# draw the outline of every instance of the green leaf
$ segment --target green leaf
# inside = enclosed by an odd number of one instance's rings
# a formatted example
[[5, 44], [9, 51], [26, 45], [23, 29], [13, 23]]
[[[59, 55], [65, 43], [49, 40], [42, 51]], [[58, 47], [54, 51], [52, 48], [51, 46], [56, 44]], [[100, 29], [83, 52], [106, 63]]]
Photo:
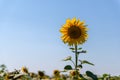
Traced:
[[72, 57], [70, 56], [67, 57], [62, 60], [65, 61], [71, 60]]
[[1, 66], [0, 64], [0, 68], [6, 68], [6, 65], [2, 64]]
[[68, 49], [75, 50], [75, 48], [74, 48], [70, 48]]
[[79, 48], [76, 50], [81, 50], [83, 48]]
[[89, 77], [90, 77], [94, 80], [98, 80], [97, 76], [95, 75], [90, 71], [86, 71], [86, 75]]
[[104, 78], [108, 76], [109, 76], [109, 74], [105, 74], [107, 73], [103, 74], [103, 76]]
[[83, 68], [82, 67], [81, 63], [80, 65], [78, 65], [79, 68]]
[[72, 69], [71, 65], [67, 65], [63, 68], [66, 70], [72, 70]]
[[83, 50], [79, 53], [87, 53], [87, 51], [85, 50]]
[[85, 79], [83, 75], [81, 74], [79, 74], [79, 76], [81, 79], [79, 80], [88, 80], [86, 79]]
[[94, 64], [86, 60], [78, 60], [82, 63], [80, 64], [87, 64], [95, 66], [94, 65]]

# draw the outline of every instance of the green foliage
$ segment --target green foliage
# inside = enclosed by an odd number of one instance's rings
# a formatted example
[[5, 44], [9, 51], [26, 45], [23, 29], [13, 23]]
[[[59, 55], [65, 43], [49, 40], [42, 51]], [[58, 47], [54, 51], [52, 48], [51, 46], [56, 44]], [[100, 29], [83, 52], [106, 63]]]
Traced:
[[78, 48], [77, 50], [82, 50], [82, 48]]
[[90, 71], [86, 71], [86, 75], [89, 77], [90, 77], [94, 80], [98, 80], [97, 76]]
[[67, 61], [71, 60], [71, 56], [69, 56], [65, 58], [64, 57], [63, 61]]
[[67, 65], [63, 68], [66, 70], [72, 70], [72, 69], [71, 65]]
[[75, 50], [75, 48], [74, 48], [70, 48], [68, 49]]
[[81, 64], [77, 66], [79, 67], [77, 68], [83, 68], [82, 64]]
[[81, 74], [79, 74], [79, 78], [80, 76], [81, 80], [88, 80], [86, 79], [85, 79], [83, 75]]
[[80, 64], [88, 64], [94, 66], [94, 64], [86, 60], [78, 60], [82, 63]]
[[109, 77], [109, 74], [105, 74], [107, 73], [103, 74], [103, 78], [107, 77], [108, 75]]
[[86, 50], [82, 50], [82, 51], [79, 52], [81, 53], [87, 53], [87, 51]]
[[[28, 72], [27, 74], [21, 73], [19, 73], [19, 70], [15, 70], [11, 72], [5, 71], [0, 73], [0, 80], [40, 80], [38, 79], [45, 80], [49, 80], [51, 78], [49, 76], [46, 75], [40, 78], [39, 75], [40, 77], [41, 73], [37, 74], [33, 72]], [[77, 77], [75, 76], [71, 78], [71, 76], [67, 75], [62, 76], [63, 75], [59, 75], [61, 76], [57, 78], [57, 80], [92, 80], [90, 79], [95, 80], [120, 80], [120, 76], [111, 76], [110, 74], [106, 74], [106, 73], [101, 76], [102, 77], [97, 77], [97, 75], [96, 75], [90, 71], [86, 71], [86, 74], [83, 74], [79, 73], [78, 79], [72, 79]], [[72, 69], [71, 65], [66, 65], [65, 67], [66, 71], [71, 70], [71, 71], [75, 69]], [[1, 67], [0, 65], [0, 69], [4, 69], [3, 68], [6, 70], [6, 66], [2, 65]], [[53, 80], [54, 78], [55, 77], [51, 77]], [[41, 72], [43, 72], [42, 70]], [[61, 71], [59, 72], [61, 73]], [[34, 74], [31, 74], [32, 73]]]
[[2, 64], [0, 66], [0, 73], [5, 72], [6, 72], [6, 65]]
[[[68, 70], [66, 71], [71, 70], [76, 70], [74, 71], [79, 72], [79, 70], [83, 68], [83, 64], [88, 64], [94, 66], [94, 64], [86, 60], [80, 60], [78, 59], [80, 54], [83, 53], [87, 53], [87, 51], [86, 50], [82, 50], [82, 48], [79, 48], [76, 44], [75, 47], [71, 47], [70, 49], [75, 55], [75, 61], [73, 60], [71, 56], [69, 56], [62, 60], [65, 61], [71, 61], [73, 63], [74, 67], [73, 69], [71, 65], [66, 65], [64, 68], [64, 70]], [[93, 80], [97, 80], [97, 76], [92, 73], [93, 72], [87, 71], [86, 74], [87, 76], [92, 78]], [[76, 79], [74, 80], [78, 80], [78, 78], [80, 78], [84, 80], [86, 80], [83, 76], [82, 74], [76, 74], [75, 78], [76, 76]], [[79, 60], [80, 64], [78, 62]]]

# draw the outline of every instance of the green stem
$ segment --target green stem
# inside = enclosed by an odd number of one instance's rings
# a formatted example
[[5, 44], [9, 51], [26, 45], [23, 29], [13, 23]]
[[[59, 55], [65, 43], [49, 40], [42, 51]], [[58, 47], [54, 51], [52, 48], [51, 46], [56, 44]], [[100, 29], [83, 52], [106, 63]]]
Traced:
[[77, 52], [77, 45], [75, 45], [75, 70], [77, 70], [77, 57], [78, 59]]
[[77, 45], [75, 45], [75, 65], [76, 75], [76, 79], [78, 79], [78, 72], [77, 68], [78, 64], [78, 58], [77, 49]]

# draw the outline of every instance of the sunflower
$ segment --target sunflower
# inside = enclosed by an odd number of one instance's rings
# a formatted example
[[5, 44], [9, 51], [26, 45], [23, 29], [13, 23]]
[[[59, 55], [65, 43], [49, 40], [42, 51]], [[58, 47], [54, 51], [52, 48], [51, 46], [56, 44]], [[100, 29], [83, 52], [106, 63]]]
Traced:
[[70, 76], [75, 76], [77, 74], [81, 74], [77, 71], [76, 73], [76, 70], [71, 70], [70, 72]]
[[76, 71], [75, 70], [71, 70], [70, 72], [70, 76], [75, 76], [76, 75]]
[[45, 75], [43, 71], [38, 71], [38, 75], [40, 79], [41, 77], [41, 80], [44, 76]]
[[22, 72], [24, 73], [28, 73], [28, 69], [27, 68], [23, 66], [21, 69]]
[[54, 76], [59, 77], [60, 75], [60, 71], [58, 70], [54, 70], [53, 73]]
[[61, 39], [62, 39], [64, 43], [68, 43], [69, 46], [78, 45], [78, 44], [82, 44], [86, 41], [88, 36], [87, 32], [87, 28], [84, 22], [79, 20], [79, 19], [74, 18], [72, 19], [67, 19], [65, 24], [63, 25], [62, 26], [60, 30], [60, 31], [62, 34]]

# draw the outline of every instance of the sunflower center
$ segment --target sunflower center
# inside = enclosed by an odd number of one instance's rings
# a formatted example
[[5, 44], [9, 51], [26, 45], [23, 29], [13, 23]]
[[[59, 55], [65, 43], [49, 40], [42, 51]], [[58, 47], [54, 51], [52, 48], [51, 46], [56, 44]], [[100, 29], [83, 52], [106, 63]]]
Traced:
[[71, 37], [69, 38], [75, 39], [79, 38], [81, 35], [81, 31], [79, 27], [73, 26], [68, 29], [68, 35]]

